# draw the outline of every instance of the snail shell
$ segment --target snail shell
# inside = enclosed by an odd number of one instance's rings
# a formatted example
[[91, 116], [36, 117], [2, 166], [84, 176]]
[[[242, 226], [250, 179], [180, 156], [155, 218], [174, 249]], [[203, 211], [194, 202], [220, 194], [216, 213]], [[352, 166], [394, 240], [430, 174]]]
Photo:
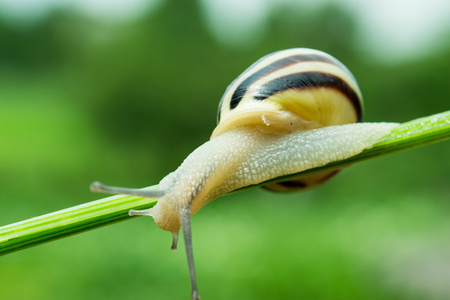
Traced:
[[[363, 103], [361, 93], [355, 78], [343, 64], [330, 55], [318, 50], [303, 48], [295, 48], [272, 53], [262, 58], [253, 64], [230, 84], [220, 102], [218, 114], [218, 125], [213, 132], [211, 139], [233, 128], [245, 125], [255, 126], [264, 131], [276, 134], [284, 134], [328, 126], [348, 124], [362, 121], [363, 111]], [[323, 183], [335, 175], [339, 171], [333, 170], [301, 177], [263, 186], [267, 189], [286, 192], [307, 189]]]

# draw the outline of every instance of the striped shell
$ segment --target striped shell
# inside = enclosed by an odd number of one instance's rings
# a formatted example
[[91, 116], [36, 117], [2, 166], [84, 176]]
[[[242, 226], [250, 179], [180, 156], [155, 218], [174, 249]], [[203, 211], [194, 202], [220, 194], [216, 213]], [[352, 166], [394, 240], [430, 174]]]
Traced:
[[[316, 50], [304, 48], [295, 48], [272, 53], [262, 58], [253, 64], [229, 85], [219, 104], [218, 119], [218, 124], [212, 134], [211, 139], [233, 128], [244, 126], [254, 126], [258, 130], [275, 134], [286, 134], [296, 131], [358, 122], [362, 121], [363, 109], [362, 96], [354, 76], [343, 64], [329, 54]], [[335, 170], [278, 183], [266, 185], [265, 188], [277, 191], [289, 191], [309, 188], [326, 181], [338, 172]]]

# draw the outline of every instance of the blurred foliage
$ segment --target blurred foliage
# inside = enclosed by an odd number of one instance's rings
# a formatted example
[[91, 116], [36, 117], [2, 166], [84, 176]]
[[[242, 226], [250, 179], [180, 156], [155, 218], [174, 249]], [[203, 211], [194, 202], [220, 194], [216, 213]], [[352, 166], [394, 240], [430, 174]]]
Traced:
[[[225, 47], [217, 42], [203, 22], [204, 18], [196, 2], [167, 0], [135, 22], [107, 22], [85, 17], [69, 10], [59, 10], [31, 26], [15, 26], [0, 20], [0, 158], [0, 226], [95, 199], [88, 189], [89, 183], [97, 179], [115, 185], [138, 187], [151, 185], [176, 168], [191, 151], [209, 138], [215, 123], [218, 102], [227, 85], [241, 72], [259, 57], [276, 50], [293, 47], [317, 48], [330, 53], [345, 63], [357, 78], [364, 95], [367, 121], [405, 121], [449, 109], [450, 47], [415, 61], [384, 65], [363, 53], [356, 37], [357, 25], [353, 16], [337, 5], [324, 6], [313, 13], [281, 6], [272, 12], [265, 37], [252, 47]], [[324, 299], [450, 299], [450, 281], [449, 164], [450, 144], [446, 142], [353, 166], [323, 187], [300, 194], [282, 195], [256, 190], [230, 195], [209, 205], [193, 218], [194, 244], [200, 292], [205, 299], [262, 299], [285, 298]], [[181, 299], [189, 296], [188, 272], [183, 251], [169, 252], [170, 234], [160, 231], [148, 217], [134, 220], [0, 258], [0, 297], [6, 299]]]

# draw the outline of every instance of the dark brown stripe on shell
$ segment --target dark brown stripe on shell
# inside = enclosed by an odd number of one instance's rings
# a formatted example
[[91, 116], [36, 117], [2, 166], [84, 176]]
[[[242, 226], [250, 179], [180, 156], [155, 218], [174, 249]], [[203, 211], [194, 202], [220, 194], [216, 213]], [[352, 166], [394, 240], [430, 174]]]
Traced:
[[221, 116], [222, 105], [224, 100], [224, 97], [222, 97], [220, 101], [218, 106], [217, 119], [217, 125], [220, 122]]
[[289, 180], [291, 181], [286, 181], [275, 183], [278, 185], [288, 188], [296, 188], [294, 189], [304, 188], [308, 185], [300, 180]]
[[[294, 55], [283, 58], [274, 62], [254, 73], [247, 78], [237, 87], [232, 96], [230, 103], [230, 109], [235, 109], [244, 96], [249, 86], [251, 86], [254, 82], [267, 75], [282, 68], [301, 62], [312, 61], [316, 61], [329, 63], [335, 65], [344, 70], [352, 76], [345, 66], [336, 59], [332, 57], [322, 55], [318, 54], [302, 54], [298, 55]], [[253, 64], [249, 69], [266, 59], [270, 56], [277, 53], [276, 52], [268, 56], [262, 58]]]
[[[318, 176], [315, 180], [311, 180], [310, 176], [303, 176], [298, 179], [289, 180], [275, 183], [264, 186], [262, 187], [269, 190], [276, 191], [285, 191], [290, 190], [294, 191], [309, 188], [321, 184], [325, 182], [337, 174], [341, 170], [337, 170], [327, 171], [322, 174], [322, 177]], [[278, 186], [278, 189], [275, 187]]]
[[254, 97], [255, 101], [262, 101], [275, 94], [280, 93], [289, 89], [294, 89], [301, 90], [319, 88], [323, 87], [335, 89], [345, 95], [352, 104], [356, 112], [358, 122], [362, 121], [362, 110], [361, 101], [355, 90], [347, 84], [344, 80], [337, 76], [328, 73], [316, 72], [302, 72], [287, 75], [273, 80], [263, 85]]

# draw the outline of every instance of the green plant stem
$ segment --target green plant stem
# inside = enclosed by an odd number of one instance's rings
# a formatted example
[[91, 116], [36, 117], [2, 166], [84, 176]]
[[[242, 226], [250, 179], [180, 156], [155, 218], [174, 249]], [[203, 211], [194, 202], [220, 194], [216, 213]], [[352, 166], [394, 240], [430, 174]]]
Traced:
[[9, 253], [67, 236], [124, 220], [129, 218], [128, 211], [131, 209], [143, 209], [151, 207], [156, 204], [157, 200], [127, 196], [117, 195], [90, 202], [19, 222], [0, 227], [0, 256]]
[[310, 174], [315, 172], [343, 168], [355, 163], [389, 154], [392, 154], [404, 150], [411, 149], [437, 142], [446, 140], [450, 138], [450, 110], [439, 114], [433, 115], [403, 123], [382, 140], [359, 154], [344, 160], [336, 161], [323, 166], [303, 171], [298, 173], [276, 178], [256, 185], [246, 187], [239, 190], [262, 186], [266, 184], [296, 177], [302, 175]]
[[[0, 255], [2, 255], [71, 235], [130, 218], [127, 213], [131, 209], [142, 209], [151, 207], [156, 204], [156, 200], [120, 195], [105, 198], [30, 219], [16, 223], [0, 227]], [[413, 148], [448, 139], [450, 135], [450, 111], [442, 113], [404, 123], [394, 130], [383, 140], [359, 154], [348, 159], [331, 163], [325, 166], [316, 168], [270, 180], [272, 182], [283, 180], [323, 170], [342, 168], [351, 164], [373, 158], [407, 149]], [[249, 186], [244, 189], [260, 186], [269, 182], [265, 182], [257, 185]]]

